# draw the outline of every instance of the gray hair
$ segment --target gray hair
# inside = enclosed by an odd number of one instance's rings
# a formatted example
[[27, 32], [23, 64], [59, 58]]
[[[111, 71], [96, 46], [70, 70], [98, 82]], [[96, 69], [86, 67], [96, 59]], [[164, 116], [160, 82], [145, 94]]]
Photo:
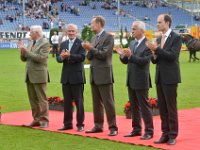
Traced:
[[41, 38], [43, 35], [43, 33], [42, 26], [38, 25], [34, 25], [30, 27], [30, 30], [37, 32], [38, 32], [38, 33], [40, 36]]
[[136, 25], [138, 28], [143, 30], [144, 32], [146, 30], [145, 23], [142, 21], [135, 21], [134, 20], [133, 25]]
[[71, 24], [67, 24], [65, 27], [65, 30], [68, 30], [69, 27], [73, 27], [78, 33], [78, 26], [75, 24], [69, 23]]

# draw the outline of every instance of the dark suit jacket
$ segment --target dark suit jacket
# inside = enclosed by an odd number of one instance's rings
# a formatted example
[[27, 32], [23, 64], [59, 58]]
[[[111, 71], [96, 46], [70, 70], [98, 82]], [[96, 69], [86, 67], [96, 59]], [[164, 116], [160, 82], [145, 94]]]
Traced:
[[47, 64], [48, 60], [49, 48], [49, 44], [46, 38], [42, 38], [38, 40], [34, 46], [35, 47], [32, 47], [33, 43], [33, 41], [29, 43], [28, 48], [27, 46], [28, 51], [25, 53], [21, 54], [21, 59], [22, 61], [26, 61], [26, 71], [25, 80], [26, 82], [29, 81], [32, 83], [46, 83], [50, 81], [49, 76]]
[[[128, 64], [127, 69], [127, 86], [128, 86], [133, 89], [149, 89], [150, 86], [151, 88], [151, 81], [149, 69], [150, 62], [152, 55], [151, 51], [147, 48], [145, 44], [146, 40], [146, 37], [139, 45], [136, 49], [136, 51], [129, 59], [126, 57], [120, 57], [120, 59], [123, 63]], [[129, 46], [132, 51], [133, 51], [133, 46], [135, 42], [136, 41], [132, 41]]]
[[67, 40], [62, 43], [61, 44], [60, 49], [60, 53], [58, 53], [56, 57], [57, 58], [57, 62], [62, 63], [63, 63], [63, 65], [61, 77], [61, 83], [64, 84], [83, 84], [86, 82], [85, 79], [84, 67], [84, 63], [83, 63], [85, 59], [85, 51], [81, 44], [82, 42], [80, 39], [76, 38], [71, 49], [70, 53], [70, 57], [63, 60], [61, 60], [60, 54], [61, 53], [63, 49], [68, 49], [69, 41], [70, 40]]
[[114, 42], [113, 36], [104, 31], [99, 38], [97, 42], [96, 40], [95, 42], [96, 38], [95, 36], [92, 40], [93, 49], [89, 52], [88, 51], [87, 58], [91, 61], [91, 65], [90, 70], [91, 71], [90, 76], [90, 82], [98, 85], [109, 84], [114, 82], [113, 76], [112, 63], [112, 54], [113, 50]]
[[[157, 53], [156, 51], [157, 58], [156, 59], [152, 59], [152, 63], [158, 64], [156, 66], [156, 77], [155, 81], [157, 85], [159, 80], [164, 84], [176, 84], [181, 82], [180, 70], [179, 63], [179, 55], [182, 43], [181, 38], [179, 35], [172, 31], [166, 41], [162, 50], [159, 46], [157, 49]], [[161, 38], [160, 36], [157, 40], [157, 43], [160, 44], [161, 42]]]

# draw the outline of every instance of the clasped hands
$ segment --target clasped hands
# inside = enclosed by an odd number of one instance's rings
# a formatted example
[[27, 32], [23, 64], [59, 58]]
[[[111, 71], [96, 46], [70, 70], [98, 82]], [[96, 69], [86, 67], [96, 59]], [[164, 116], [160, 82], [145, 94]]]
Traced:
[[64, 48], [61, 52], [60, 57], [61, 55], [62, 59], [68, 58], [70, 55], [70, 54], [69, 50], [66, 49], [65, 51]]
[[157, 42], [155, 42], [155, 43], [150, 41], [146, 41], [145, 44], [151, 51], [154, 55], [155, 54], [157, 49], [157, 47], [161, 46], [157, 44]]
[[90, 42], [86, 41], [87, 42], [82, 42], [82, 47], [88, 52], [93, 48], [92, 44]]
[[27, 49], [23, 41], [18, 41], [17, 46], [18, 44], [18, 47], [22, 53], [24, 53], [28, 50]]
[[121, 56], [123, 56], [130, 57], [132, 54], [132, 52], [130, 48], [124, 49], [124, 51], [120, 45], [117, 45], [115, 48], [116, 52]]

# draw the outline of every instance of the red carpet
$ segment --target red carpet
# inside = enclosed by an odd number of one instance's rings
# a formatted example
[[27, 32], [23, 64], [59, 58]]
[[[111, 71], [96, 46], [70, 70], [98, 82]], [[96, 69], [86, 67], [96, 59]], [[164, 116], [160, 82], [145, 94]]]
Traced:
[[[85, 132], [80, 133], [76, 132], [76, 128], [75, 125], [73, 130], [67, 131], [62, 132], [64, 133], [78, 135], [97, 138], [110, 140], [125, 143], [130, 143], [138, 145], [152, 146], [158, 148], [166, 149], [181, 150], [199, 150], [200, 148], [200, 136], [199, 132], [200, 126], [200, 108], [195, 108], [197, 109], [183, 110], [179, 111], [179, 129], [180, 133], [177, 139], [177, 144], [173, 146], [169, 146], [165, 144], [157, 145], [153, 144], [153, 141], [158, 139], [159, 138], [161, 134], [160, 129], [160, 119], [158, 116], [154, 117], [154, 123], [155, 129], [154, 138], [150, 140], [146, 141], [140, 140], [139, 137], [124, 138], [123, 136], [131, 131], [131, 120], [127, 119], [123, 116], [118, 116], [117, 119], [117, 123], [119, 128], [119, 132], [118, 136], [112, 137], [110, 137], [106, 134], [108, 134], [107, 123], [105, 123], [104, 131], [103, 133], [93, 134], [85, 134]], [[17, 112], [7, 113], [3, 114], [0, 124], [2, 124], [18, 126], [29, 123], [32, 121], [31, 112], [29, 111], [24, 111], [22, 112]], [[63, 112], [54, 111], [50, 111], [50, 127], [44, 130], [58, 132], [60, 132], [56, 130], [64, 125], [62, 123], [63, 117]], [[93, 117], [92, 113], [86, 113], [85, 126], [85, 130], [91, 129], [93, 126]], [[74, 121], [74, 126], [76, 123]]]

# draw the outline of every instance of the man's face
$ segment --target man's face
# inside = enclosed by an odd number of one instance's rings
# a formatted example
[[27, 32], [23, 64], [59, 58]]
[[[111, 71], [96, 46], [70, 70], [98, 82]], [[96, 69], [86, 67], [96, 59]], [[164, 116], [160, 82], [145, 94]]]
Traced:
[[36, 40], [37, 38], [38, 33], [36, 31], [30, 30], [30, 36], [32, 40]]
[[157, 27], [158, 31], [164, 32], [168, 30], [169, 26], [169, 22], [165, 22], [164, 19], [164, 15], [160, 15], [159, 17], [158, 15], [157, 22]]
[[133, 24], [132, 27], [132, 33], [133, 37], [137, 38], [135, 39], [139, 39], [143, 36], [143, 32], [144, 33], [142, 29], [138, 28], [139, 27], [135, 24]]
[[69, 39], [73, 39], [76, 38], [77, 34], [77, 32], [76, 28], [75, 28], [71, 26], [69, 26], [66, 31], [67, 35], [69, 38]]
[[93, 20], [92, 18], [91, 25], [91, 30], [96, 33], [99, 29], [100, 28], [100, 24], [99, 24], [95, 22], [95, 17]]

